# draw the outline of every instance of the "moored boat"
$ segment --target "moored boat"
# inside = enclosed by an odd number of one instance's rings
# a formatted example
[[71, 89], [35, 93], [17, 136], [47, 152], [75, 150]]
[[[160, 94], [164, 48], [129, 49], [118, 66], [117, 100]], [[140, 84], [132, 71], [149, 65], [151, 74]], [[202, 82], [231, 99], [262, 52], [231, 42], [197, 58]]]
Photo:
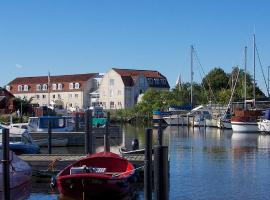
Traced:
[[[51, 145], [55, 147], [63, 147], [68, 145], [68, 138], [55, 138], [51, 140]], [[39, 140], [34, 140], [34, 141], [38, 146], [43, 147], [48, 146], [48, 139], [37, 139]]]
[[10, 127], [2, 125], [0, 125], [0, 148], [2, 148], [2, 142], [1, 137], [3, 128], [9, 129], [9, 148], [17, 154], [35, 154], [40, 153], [40, 149], [38, 145], [34, 142], [31, 136], [27, 130], [25, 129], [18, 128], [14, 127]]
[[257, 110], [236, 110], [235, 112], [235, 116], [232, 116], [231, 121], [232, 128], [233, 132], [237, 132], [250, 133], [258, 132], [259, 130], [257, 121], [259, 116], [261, 115], [261, 111]]
[[[12, 152], [10, 150], [10, 154], [9, 156], [11, 161], [10, 174], [10, 191], [11, 199], [28, 199], [26, 198], [30, 195], [31, 185], [31, 179], [32, 171], [30, 166], [25, 162], [19, 158]], [[2, 165], [0, 162], [0, 194], [2, 198], [3, 186], [2, 178], [3, 174], [2, 169]], [[0, 158], [2, 161], [2, 150], [0, 150]]]
[[265, 112], [264, 118], [259, 121], [258, 124], [259, 131], [264, 132], [265, 132], [269, 133], [270, 131], [270, 109], [267, 109]]
[[130, 192], [130, 179], [134, 174], [135, 169], [133, 165], [127, 160], [123, 158], [116, 154], [109, 152], [100, 152], [83, 158], [72, 164], [67, 167], [58, 174], [56, 178], [58, 188], [59, 192], [65, 196], [72, 197], [80, 198], [84, 197], [108, 197], [108, 198], [126, 195]]

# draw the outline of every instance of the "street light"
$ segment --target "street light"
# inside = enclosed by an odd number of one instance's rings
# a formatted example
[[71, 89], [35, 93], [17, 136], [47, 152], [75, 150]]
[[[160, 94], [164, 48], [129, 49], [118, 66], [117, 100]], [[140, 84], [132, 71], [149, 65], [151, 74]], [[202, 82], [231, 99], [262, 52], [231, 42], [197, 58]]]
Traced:
[[269, 77], [269, 70], [270, 66], [268, 66], [268, 85], [267, 89], [268, 93], [268, 99], [270, 97], [269, 92], [269, 80], [270, 82]]

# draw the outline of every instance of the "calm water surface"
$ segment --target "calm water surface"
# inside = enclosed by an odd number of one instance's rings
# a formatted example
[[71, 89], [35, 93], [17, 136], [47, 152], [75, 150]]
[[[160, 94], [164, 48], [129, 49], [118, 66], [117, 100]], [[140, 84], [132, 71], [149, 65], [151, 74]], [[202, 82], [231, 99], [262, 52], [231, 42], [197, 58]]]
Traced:
[[[233, 133], [229, 130], [224, 131], [212, 128], [205, 129], [181, 127], [167, 127], [164, 131], [164, 144], [169, 146], [170, 158], [170, 199], [180, 199], [209, 200], [228, 199], [232, 200], [247, 199], [265, 200], [270, 198], [270, 135], [247, 134]], [[119, 139], [113, 139], [111, 142], [113, 146], [112, 150], [118, 152], [118, 148], [122, 145], [129, 147], [133, 138], [138, 138], [142, 148], [144, 144], [144, 128], [139, 127], [125, 126], [123, 129], [123, 137]], [[29, 198], [31, 200], [37, 199], [41, 200], [58, 199], [58, 194], [51, 194], [47, 181], [33, 180], [31, 194]], [[53, 153], [83, 153], [84, 147], [71, 148], [55, 148]], [[139, 200], [143, 199], [143, 188], [138, 188], [134, 199]], [[103, 141], [98, 141], [99, 146], [96, 151], [100, 151], [104, 148], [101, 145]], [[154, 130], [153, 141], [155, 143], [157, 139], [157, 134]], [[46, 148], [42, 150], [46, 153]]]

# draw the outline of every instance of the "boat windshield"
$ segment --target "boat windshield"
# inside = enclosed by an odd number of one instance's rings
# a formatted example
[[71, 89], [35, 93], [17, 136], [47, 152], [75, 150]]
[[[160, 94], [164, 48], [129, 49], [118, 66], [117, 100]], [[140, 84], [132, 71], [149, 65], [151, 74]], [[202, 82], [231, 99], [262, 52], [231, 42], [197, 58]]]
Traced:
[[54, 128], [64, 128], [65, 126], [65, 119], [63, 118], [51, 118], [53, 119], [45, 118], [40, 118], [40, 128], [48, 128], [49, 119], [51, 122], [51, 127]]

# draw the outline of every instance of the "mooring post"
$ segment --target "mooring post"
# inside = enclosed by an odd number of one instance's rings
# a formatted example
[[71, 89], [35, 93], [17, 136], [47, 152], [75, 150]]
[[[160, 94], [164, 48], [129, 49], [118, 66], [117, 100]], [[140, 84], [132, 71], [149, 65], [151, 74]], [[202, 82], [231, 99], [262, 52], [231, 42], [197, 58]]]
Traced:
[[2, 185], [3, 187], [2, 199], [6, 200], [10, 200], [10, 168], [9, 151], [9, 129], [5, 129], [5, 127], [2, 131], [2, 168], [2, 180], [1, 180], [3, 184]]
[[163, 135], [161, 125], [161, 120], [159, 120], [158, 125], [158, 145], [162, 145], [163, 143]]
[[75, 131], [76, 133], [79, 129], [79, 113], [76, 112], [75, 115]]
[[52, 142], [51, 144], [52, 138], [52, 124], [50, 119], [48, 119], [48, 154], [51, 154], [52, 152]]
[[155, 147], [154, 152], [154, 181], [155, 195], [155, 199], [158, 200], [168, 200], [169, 198], [169, 188], [168, 183], [169, 185], [168, 161], [168, 147], [166, 146], [159, 146], [159, 145]]
[[144, 172], [144, 199], [147, 200], [152, 200], [152, 129], [146, 129], [145, 136], [145, 158], [144, 165], [145, 163]]
[[91, 113], [89, 112], [91, 112], [88, 108], [85, 112], [85, 154], [87, 154], [91, 153], [90, 150], [90, 142], [89, 144], [90, 140], [90, 117]]
[[107, 112], [106, 128], [105, 132], [104, 141], [104, 151], [106, 152], [110, 152], [110, 129], [109, 131], [110, 123], [110, 112]]

